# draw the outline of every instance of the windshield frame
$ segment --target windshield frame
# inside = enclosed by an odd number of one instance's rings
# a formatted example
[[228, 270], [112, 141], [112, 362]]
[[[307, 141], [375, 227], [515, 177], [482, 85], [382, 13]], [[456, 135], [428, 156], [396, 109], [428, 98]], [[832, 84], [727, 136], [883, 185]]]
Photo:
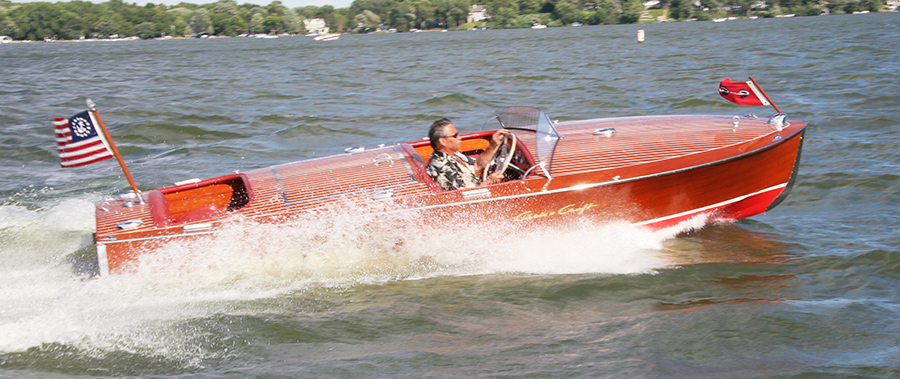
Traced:
[[545, 172], [549, 174], [551, 171], [551, 164], [556, 145], [561, 137], [554, 124], [547, 114], [535, 107], [521, 106], [503, 107], [496, 111], [494, 115], [486, 121], [482, 126], [483, 131], [487, 123], [493, 120], [497, 120], [501, 127], [507, 129], [523, 130], [534, 131], [536, 140], [536, 150], [538, 165], [542, 166]]

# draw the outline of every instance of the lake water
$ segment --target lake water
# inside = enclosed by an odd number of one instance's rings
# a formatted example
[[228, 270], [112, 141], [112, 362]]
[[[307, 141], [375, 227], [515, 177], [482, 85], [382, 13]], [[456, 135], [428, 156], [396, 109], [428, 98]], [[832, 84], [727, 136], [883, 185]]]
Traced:
[[[341, 36], [337, 41], [316, 42], [309, 38], [0, 44], [0, 337], [0, 378], [137, 377], [172, 378], [416, 377], [797, 378], [900, 377], [900, 96], [900, 13], [638, 25]], [[422, 233], [414, 222], [402, 228], [357, 227], [349, 213], [328, 224], [308, 220], [281, 227], [249, 227], [230, 237], [186, 252], [177, 248], [130, 274], [88, 280], [73, 272], [72, 257], [88, 244], [93, 230], [93, 203], [129, 187], [114, 160], [74, 169], [60, 169], [50, 120], [84, 111], [84, 98], [94, 99], [141, 189], [337, 153], [350, 146], [386, 144], [423, 138], [431, 121], [448, 116], [464, 132], [475, 131], [500, 106], [536, 105], [559, 120], [614, 116], [698, 113], [770, 115], [771, 108], [736, 106], [719, 97], [716, 84], [722, 79], [744, 80], [752, 74], [790, 118], [809, 123], [797, 185], [787, 200], [771, 212], [734, 223], [659, 234], [620, 224], [526, 231], [510, 236], [465, 225], [443, 234]], [[646, 30], [646, 43], [636, 43], [637, 29]]]

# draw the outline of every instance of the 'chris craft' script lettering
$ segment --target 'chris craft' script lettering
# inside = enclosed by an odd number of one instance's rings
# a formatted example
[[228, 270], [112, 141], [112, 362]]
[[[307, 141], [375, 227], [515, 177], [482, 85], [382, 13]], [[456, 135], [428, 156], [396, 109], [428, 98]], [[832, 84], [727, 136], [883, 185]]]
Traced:
[[573, 214], [581, 215], [586, 211], [599, 205], [593, 203], [589, 203], [581, 205], [571, 204], [561, 207], [557, 211], [534, 213], [536, 212], [528, 211], [518, 214], [515, 218], [516, 221], [523, 221], [530, 220], [558, 215]]

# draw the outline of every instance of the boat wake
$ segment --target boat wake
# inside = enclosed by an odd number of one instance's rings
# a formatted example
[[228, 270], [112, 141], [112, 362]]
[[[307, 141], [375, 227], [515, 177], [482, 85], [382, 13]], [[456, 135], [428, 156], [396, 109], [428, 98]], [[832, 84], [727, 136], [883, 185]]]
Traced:
[[622, 223], [600, 225], [584, 222], [539, 229], [524, 229], [514, 224], [498, 224], [475, 221], [463, 214], [448, 215], [447, 222], [438, 225], [426, 223], [414, 212], [374, 213], [351, 206], [331, 210], [284, 220], [276, 224], [261, 224], [238, 218], [230, 221], [221, 233], [194, 241], [174, 241], [154, 253], [141, 255], [126, 275], [133, 280], [143, 276], [158, 285], [164, 277], [170, 279], [176, 287], [206, 285], [213, 287], [242, 282], [284, 289], [311, 283], [341, 287], [415, 278], [500, 274], [570, 274], [593, 273], [615, 274], [646, 273], [668, 265], [660, 254], [663, 241], [684, 230], [684, 226], [656, 232]]
[[166, 357], [191, 367], [202, 360], [227, 355], [228, 349], [218, 349], [216, 341], [202, 341], [209, 333], [192, 332], [189, 321], [224, 314], [260, 314], [271, 299], [315, 297], [323, 292], [353, 291], [356, 286], [453, 276], [508, 274], [644, 274], [672, 265], [664, 255], [663, 242], [680, 231], [675, 229], [654, 232], [621, 223], [605, 225], [576, 224], [552, 229], [522, 230], [515, 227], [466, 221], [466, 215], [455, 214], [446, 225], [425, 225], [415, 213], [361, 215], [351, 207], [284, 221], [279, 224], [259, 224], [246, 220], [233, 220], [219, 237], [168, 244], [158, 252], [142, 255], [130, 269], [118, 275], [90, 278], [75, 272], [70, 258], [85, 245], [93, 231], [91, 199], [68, 199], [40, 208], [0, 204], [0, 228], [3, 241], [0, 256], [0, 352], [8, 353], [65, 347], [100, 355], [113, 352]]

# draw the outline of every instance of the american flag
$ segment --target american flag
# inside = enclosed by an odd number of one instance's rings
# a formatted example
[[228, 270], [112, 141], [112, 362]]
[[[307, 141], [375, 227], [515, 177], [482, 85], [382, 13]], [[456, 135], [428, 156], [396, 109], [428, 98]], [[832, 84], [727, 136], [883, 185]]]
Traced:
[[53, 122], [56, 133], [56, 140], [62, 167], [77, 167], [108, 159], [113, 157], [108, 145], [96, 128], [97, 124], [92, 114], [87, 110], [68, 119], [62, 118], [55, 118]]

